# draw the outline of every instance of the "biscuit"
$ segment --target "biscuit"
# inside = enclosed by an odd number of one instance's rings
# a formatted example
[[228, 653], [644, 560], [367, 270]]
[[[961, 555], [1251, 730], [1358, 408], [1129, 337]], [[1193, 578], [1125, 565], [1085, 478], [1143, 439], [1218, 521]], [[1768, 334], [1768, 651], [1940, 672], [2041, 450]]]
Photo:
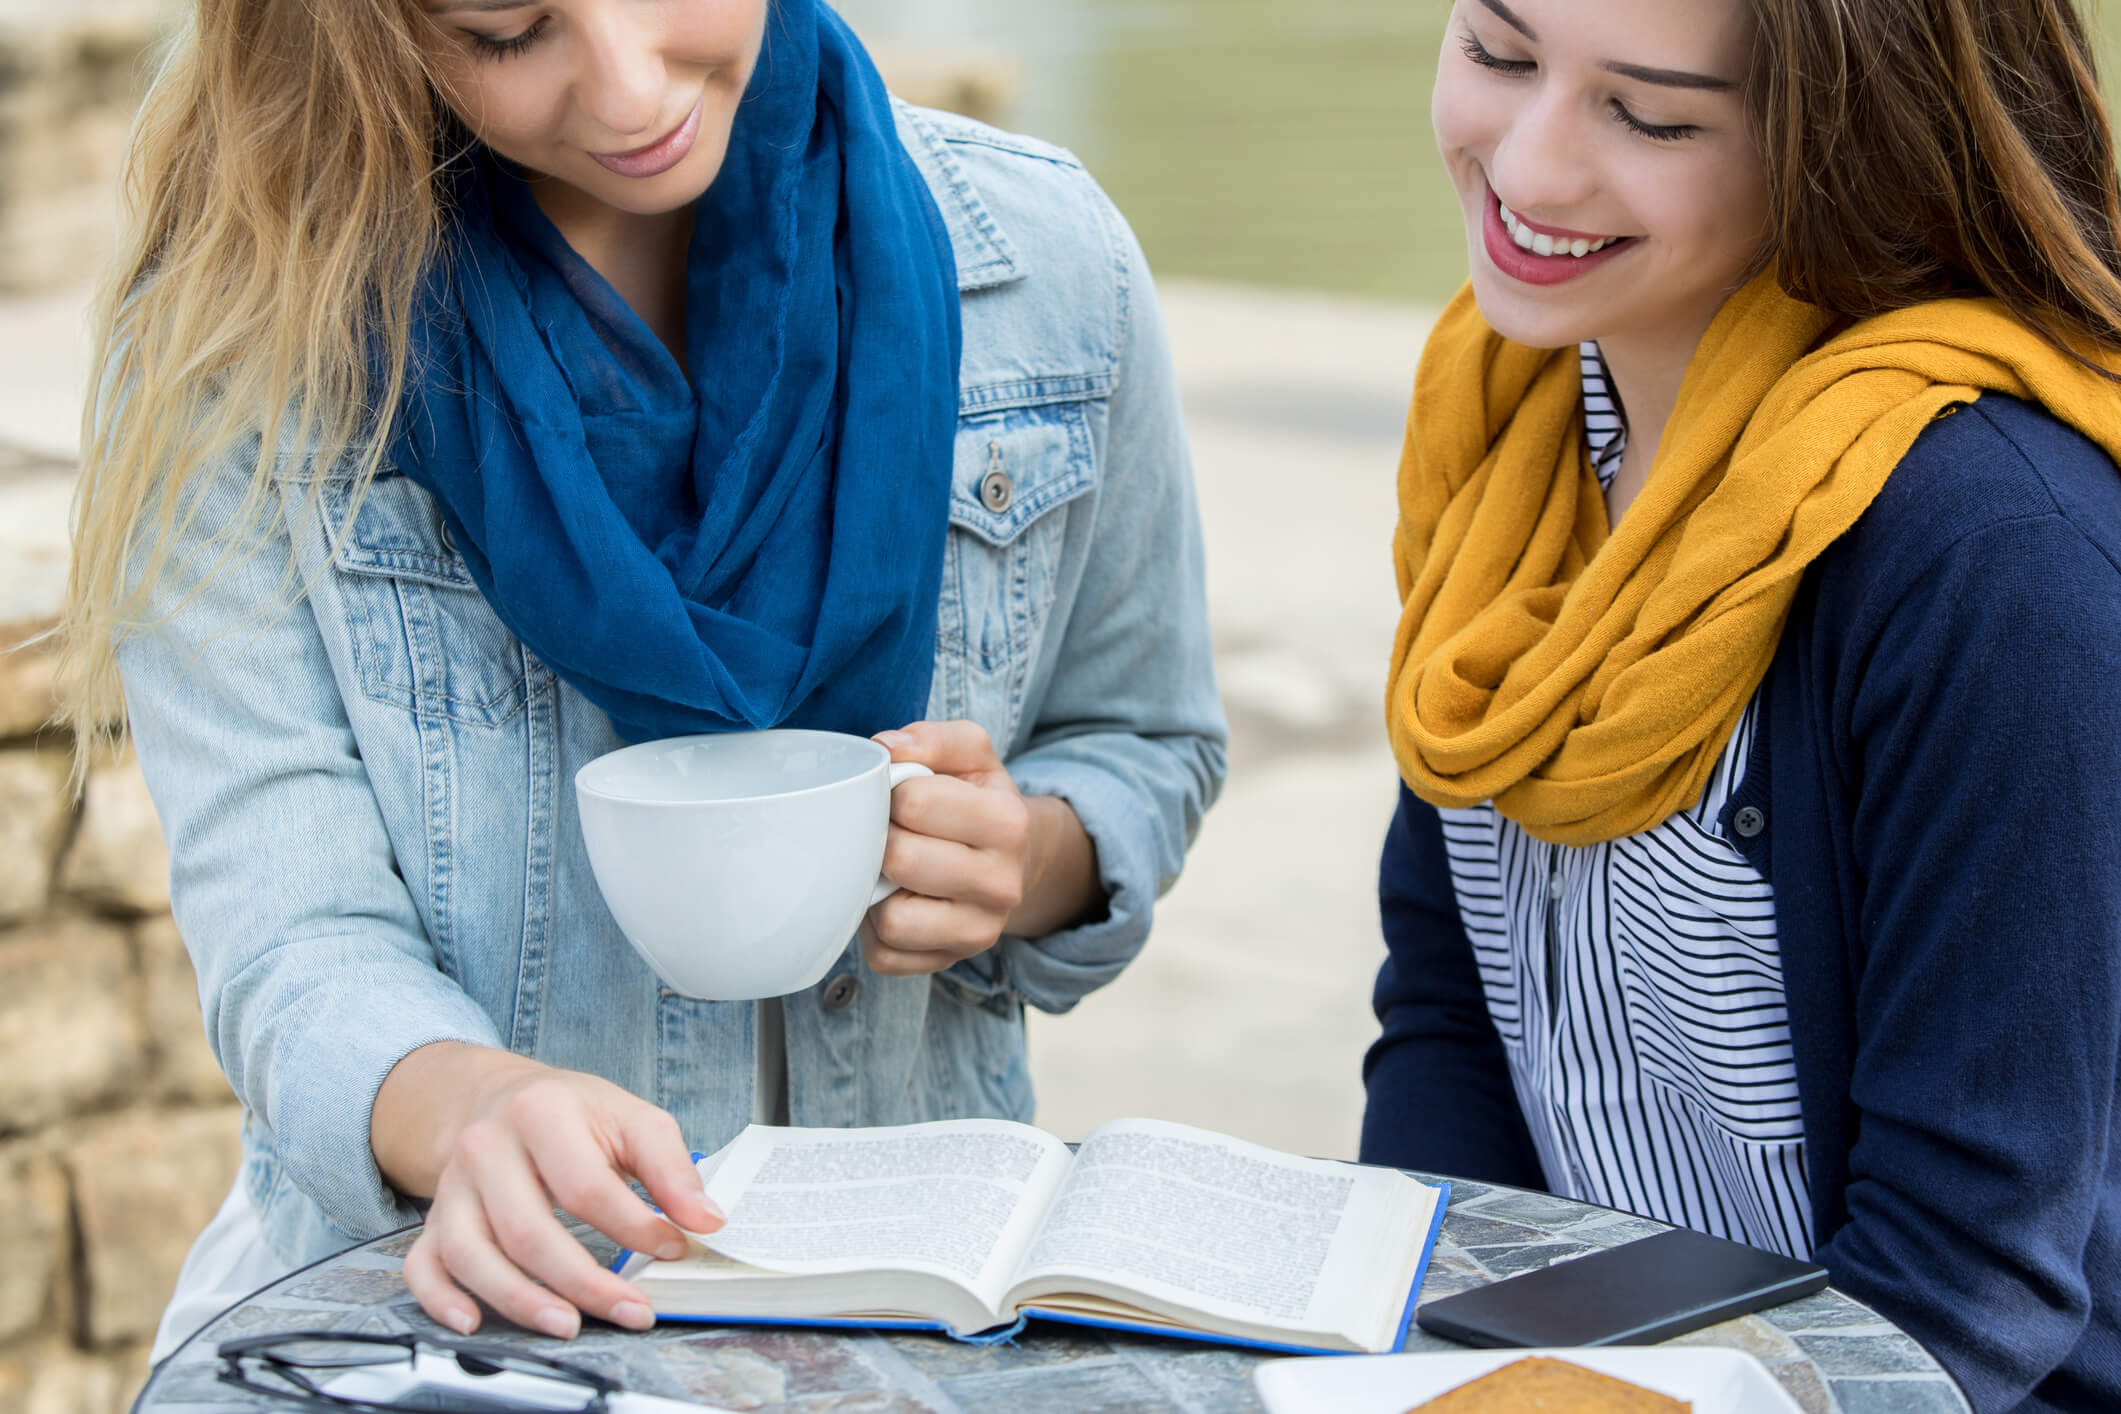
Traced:
[[1409, 1410], [1408, 1414], [1542, 1414], [1690, 1414], [1692, 1405], [1564, 1360], [1528, 1356], [1450, 1390]]

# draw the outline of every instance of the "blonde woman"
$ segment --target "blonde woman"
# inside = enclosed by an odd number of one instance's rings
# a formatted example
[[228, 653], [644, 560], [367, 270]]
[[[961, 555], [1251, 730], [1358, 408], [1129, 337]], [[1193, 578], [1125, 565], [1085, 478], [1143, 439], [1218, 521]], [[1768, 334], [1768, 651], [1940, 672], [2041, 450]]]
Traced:
[[[1224, 770], [1189, 475], [1159, 314], [1138, 247], [1093, 183], [1067, 154], [960, 119], [893, 105], [854, 37], [819, 0], [200, 0], [142, 116], [131, 167], [134, 228], [104, 313], [105, 364], [89, 420], [69, 623], [73, 721], [99, 721], [118, 689], [171, 846], [174, 911], [197, 966], [209, 1037], [244, 1107], [243, 1176], [186, 1265], [157, 1354], [250, 1287], [344, 1245], [425, 1216], [405, 1278], [432, 1317], [467, 1333], [486, 1310], [560, 1337], [587, 1316], [640, 1328], [654, 1317], [641, 1293], [595, 1263], [551, 1213], [557, 1203], [631, 1248], [668, 1249], [679, 1234], [626, 1184], [687, 1226], [714, 1223], [687, 1158], [757, 1117], [823, 1126], [1030, 1113], [1021, 1007], [1064, 1010], [1130, 960]], [[900, 885], [823, 983], [772, 1005], [698, 1003], [665, 991], [619, 936], [592, 884], [567, 785], [576, 766], [628, 739], [788, 724], [870, 733], [938, 773], [899, 792], [886, 869]]]

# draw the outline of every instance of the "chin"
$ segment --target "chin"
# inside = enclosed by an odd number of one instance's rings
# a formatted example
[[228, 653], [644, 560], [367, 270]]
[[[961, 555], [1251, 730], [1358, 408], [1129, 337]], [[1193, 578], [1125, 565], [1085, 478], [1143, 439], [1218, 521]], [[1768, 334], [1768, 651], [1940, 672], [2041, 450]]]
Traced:
[[1528, 347], [1550, 349], [1571, 347], [1596, 336], [1591, 330], [1595, 322], [1578, 310], [1562, 306], [1559, 300], [1530, 289], [1485, 266], [1477, 253], [1470, 281], [1483, 319], [1503, 338]]
[[706, 181], [666, 185], [630, 182], [618, 187], [601, 186], [588, 190], [588, 194], [610, 208], [636, 216], [659, 216], [683, 209], [697, 202], [711, 184], [711, 177]]

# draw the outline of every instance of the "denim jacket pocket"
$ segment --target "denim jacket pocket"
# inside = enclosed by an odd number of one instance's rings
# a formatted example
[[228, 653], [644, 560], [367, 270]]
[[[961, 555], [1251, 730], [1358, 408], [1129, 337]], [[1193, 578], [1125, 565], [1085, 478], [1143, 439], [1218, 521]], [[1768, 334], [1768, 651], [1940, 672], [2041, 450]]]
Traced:
[[[1000, 953], [993, 950], [934, 975], [928, 1019], [930, 1087], [937, 1100], [932, 1109], [938, 1116], [981, 1115], [1029, 1121], [1033, 1116], [1034, 1098], [1025, 1048], [1023, 1002], [999, 974]], [[996, 975], [978, 981], [953, 973], [987, 973], [991, 967]], [[976, 1097], [976, 1107], [966, 1106], [967, 1097]]]
[[349, 624], [349, 636], [363, 692], [373, 700], [424, 715], [482, 727], [503, 725], [522, 709], [534, 687], [533, 663], [520, 643], [492, 611], [446, 534], [433, 498], [407, 477], [385, 474], [373, 481], [347, 527], [351, 484], [333, 480], [321, 489], [328, 525], [345, 528], [336, 556]]
[[1095, 486], [1095, 460], [1086, 401], [1070, 401], [977, 414], [961, 419], [957, 436], [939, 617], [938, 708], [947, 715], [981, 720], [999, 745], [1005, 743], [1016, 727], [1030, 670], [1042, 646], [1045, 623], [1053, 604], [1068, 516], [1059, 512]]
[[1022, 999], [1010, 986], [1004, 956], [998, 948], [991, 948], [931, 975], [934, 989], [950, 1000], [964, 1006], [980, 1008], [1004, 1020], [1012, 1020], [1022, 1015]]

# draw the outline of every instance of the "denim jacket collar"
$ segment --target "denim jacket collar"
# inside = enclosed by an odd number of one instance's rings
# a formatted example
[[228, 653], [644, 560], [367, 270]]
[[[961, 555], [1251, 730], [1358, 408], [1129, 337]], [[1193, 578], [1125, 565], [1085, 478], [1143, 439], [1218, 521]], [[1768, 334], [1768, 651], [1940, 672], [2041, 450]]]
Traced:
[[1028, 274], [1015, 248], [959, 162], [930, 123], [906, 103], [894, 100], [902, 138], [909, 154], [928, 179], [946, 225], [958, 269], [960, 292], [987, 289], [1020, 280]]

